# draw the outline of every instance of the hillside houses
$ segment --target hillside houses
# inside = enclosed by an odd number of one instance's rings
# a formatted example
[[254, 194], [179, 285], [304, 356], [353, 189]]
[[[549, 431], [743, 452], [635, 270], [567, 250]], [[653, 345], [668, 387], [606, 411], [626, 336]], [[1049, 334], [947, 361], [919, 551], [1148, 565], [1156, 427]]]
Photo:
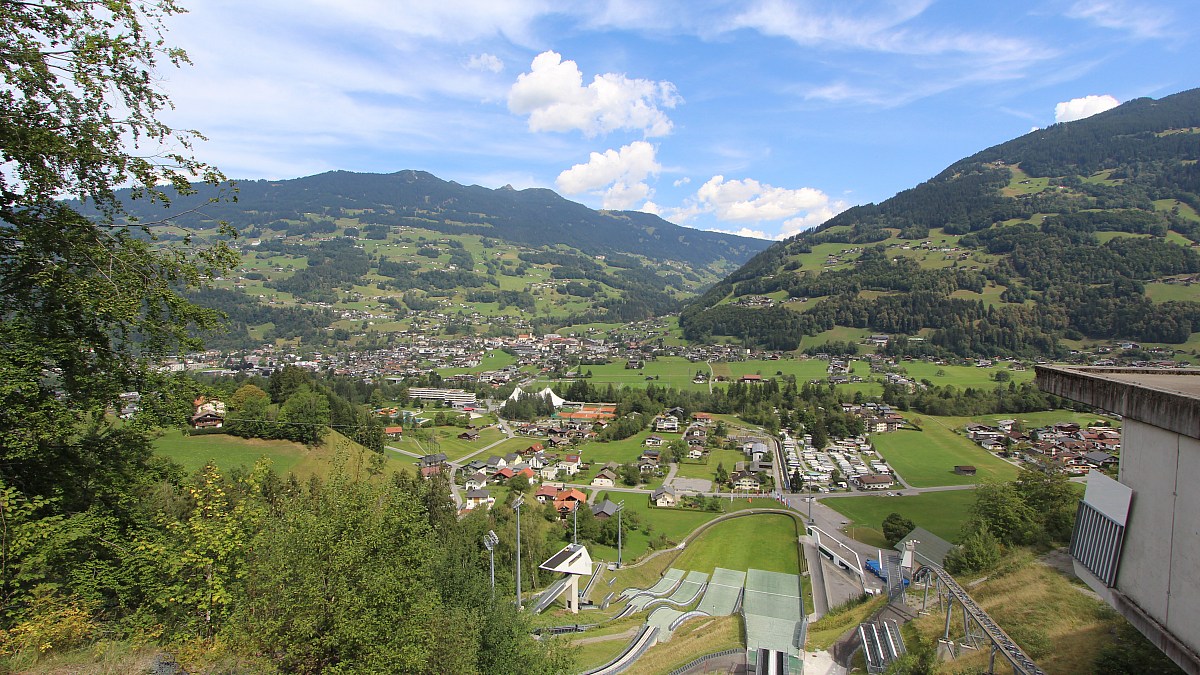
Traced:
[[967, 424], [963, 430], [967, 437], [989, 451], [1003, 453], [1019, 447], [1028, 457], [1040, 457], [1046, 466], [1054, 467], [1073, 475], [1082, 475], [1091, 470], [1113, 467], [1118, 463], [1120, 451], [1120, 430], [1106, 426], [1082, 427], [1078, 424], [1066, 422], [1050, 425], [1024, 432], [1014, 420], [1001, 420], [992, 425], [973, 423]]

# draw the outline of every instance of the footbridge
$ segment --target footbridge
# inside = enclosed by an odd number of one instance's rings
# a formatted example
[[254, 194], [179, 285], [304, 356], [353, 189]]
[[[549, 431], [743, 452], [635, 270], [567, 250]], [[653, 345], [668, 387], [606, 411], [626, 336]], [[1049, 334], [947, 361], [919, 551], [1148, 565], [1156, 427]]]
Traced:
[[937, 601], [940, 609], [945, 599], [944, 607], [946, 614], [943, 639], [948, 641], [955, 602], [960, 608], [965, 636], [963, 646], [974, 649], [990, 646], [991, 652], [989, 660], [988, 673], [994, 673], [997, 654], [1008, 661], [1015, 675], [1045, 675], [1033, 661], [975, 602], [950, 574], [941, 567], [928, 561], [924, 561], [913, 577], [914, 584], [924, 582], [924, 593], [921, 606], [922, 613], [926, 611], [931, 580], [934, 584]]

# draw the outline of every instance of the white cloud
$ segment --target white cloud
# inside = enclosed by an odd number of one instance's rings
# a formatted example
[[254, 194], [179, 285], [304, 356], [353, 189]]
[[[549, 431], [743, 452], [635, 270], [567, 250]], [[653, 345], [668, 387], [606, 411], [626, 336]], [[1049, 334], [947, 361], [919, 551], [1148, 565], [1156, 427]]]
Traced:
[[1085, 20], [1104, 28], [1125, 31], [1138, 38], [1152, 38], [1166, 35], [1174, 17], [1164, 9], [1147, 6], [1148, 3], [1140, 2], [1133, 6], [1122, 0], [1076, 0], [1065, 15], [1070, 18]]
[[696, 196], [700, 203], [722, 220], [738, 222], [756, 222], [776, 220], [793, 217], [800, 213], [827, 207], [830, 203], [829, 197], [819, 190], [812, 188], [787, 189], [764, 184], [752, 179], [726, 181], [723, 176], [716, 175], [698, 189]]
[[721, 174], [713, 177], [698, 189], [694, 197], [689, 199], [679, 208], [665, 210], [663, 217], [678, 224], [683, 224], [703, 214], [713, 214], [719, 221], [739, 223], [755, 223], [782, 221], [780, 231], [774, 235], [765, 234], [765, 230], [744, 226], [737, 230], [717, 228], [711, 230], [762, 238], [783, 238], [818, 225], [849, 207], [849, 203], [841, 200], [834, 200], [818, 189], [805, 187], [794, 189], [776, 187], [750, 179], [726, 180]]
[[673, 182], [673, 187], [680, 187], [689, 184], [691, 181], [690, 177], [683, 177]]
[[656, 159], [656, 148], [646, 141], [636, 141], [617, 150], [610, 149], [602, 153], [592, 152], [587, 163], [576, 165], [560, 173], [556, 180], [557, 189], [567, 194], [593, 193], [603, 195], [603, 208], [610, 209], [627, 210], [653, 196], [653, 191], [645, 181], [648, 177], [658, 174], [661, 168]]
[[471, 56], [467, 63], [467, 68], [474, 70], [485, 70], [494, 73], [498, 73], [502, 71], [504, 67], [503, 61], [498, 57], [492, 54], [484, 52], [483, 53]]
[[770, 235], [762, 230], [757, 230], [745, 227], [734, 230], [729, 230], [717, 228], [708, 228], [708, 231], [753, 238], [770, 240], [780, 238]]
[[1121, 103], [1116, 98], [1107, 95], [1090, 95], [1058, 103], [1055, 107], [1055, 122], [1069, 122], [1085, 118], [1116, 107]]
[[546, 51], [534, 58], [529, 72], [521, 74], [510, 90], [508, 104], [511, 112], [529, 116], [528, 124], [531, 131], [564, 131], [579, 130], [589, 137], [616, 130], [641, 130], [646, 137], [662, 136], [671, 132], [672, 124], [662, 108], [672, 108], [681, 101], [672, 82], [628, 78], [622, 74], [608, 73], [595, 76], [590, 84], [584, 86], [582, 73], [574, 61], [565, 60], [556, 52]]

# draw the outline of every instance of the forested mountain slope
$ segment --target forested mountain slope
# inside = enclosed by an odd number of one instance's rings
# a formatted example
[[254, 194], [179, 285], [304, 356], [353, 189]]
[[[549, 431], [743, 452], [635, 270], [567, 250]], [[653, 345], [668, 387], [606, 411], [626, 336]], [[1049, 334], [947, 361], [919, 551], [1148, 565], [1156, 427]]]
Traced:
[[[218, 239], [222, 221], [237, 230], [241, 264], [228, 276], [214, 280], [188, 297], [227, 315], [226, 327], [204, 336], [212, 348], [242, 348], [277, 339], [298, 340], [311, 347], [363, 346], [396, 331], [518, 333], [593, 322], [629, 322], [670, 313], [768, 245], [760, 240], [681, 227], [646, 213], [595, 211], [547, 190], [462, 186], [416, 170], [384, 175], [337, 171], [293, 180], [236, 182], [236, 190], [198, 185], [196, 194], [172, 197], [169, 206], [118, 194], [134, 219], [147, 225], [161, 244]], [[373, 325], [374, 338], [363, 331]]]
[[1192, 285], [1200, 273], [1200, 166], [1200, 88], [1156, 100], [1138, 99], [1087, 119], [1038, 130], [956, 162], [934, 178], [881, 203], [853, 207], [816, 229], [771, 246], [686, 308], [680, 320], [687, 337], [733, 336], [754, 345], [794, 349], [803, 335], [815, 335], [839, 327], [921, 338], [893, 341], [893, 350], [972, 356], [1053, 355], [1064, 350], [1063, 340], [1122, 340], [1174, 344], [1187, 343], [1200, 328], [1200, 293]]
[[389, 174], [376, 174], [336, 171], [290, 180], [236, 181], [236, 199], [205, 204], [219, 194], [216, 188], [200, 185], [197, 194], [176, 198], [168, 210], [145, 201], [127, 201], [132, 214], [144, 220], [158, 220], [168, 216], [174, 224], [193, 229], [208, 229], [225, 220], [240, 230], [259, 228], [285, 232], [297, 224], [351, 218], [361, 226], [408, 226], [452, 234], [474, 234], [532, 247], [566, 245], [590, 255], [621, 253], [684, 262], [701, 268], [725, 263], [740, 264], [767, 245], [763, 240], [681, 227], [647, 213], [624, 211], [596, 211], [547, 189], [484, 188], [445, 181], [424, 171], [407, 170]]

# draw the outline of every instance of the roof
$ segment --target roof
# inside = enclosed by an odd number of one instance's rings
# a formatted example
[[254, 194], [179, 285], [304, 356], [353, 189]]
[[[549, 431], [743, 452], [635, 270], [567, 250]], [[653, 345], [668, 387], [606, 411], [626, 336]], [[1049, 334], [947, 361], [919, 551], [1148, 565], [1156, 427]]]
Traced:
[[592, 573], [592, 561], [585, 547], [580, 544], [569, 544], [544, 562], [538, 567], [553, 572], [561, 572], [578, 575], [587, 575]]
[[941, 566], [946, 555], [954, 548], [953, 544], [922, 528], [916, 527], [897, 543], [895, 549], [902, 552], [905, 550], [905, 544], [910, 540], [917, 540], [915, 549], [918, 554], [917, 563], [923, 563], [928, 561]]
[[591, 509], [594, 515], [603, 515], [611, 517], [611, 516], [615, 515], [619, 506], [607, 498], [601, 502], [592, 506]]

